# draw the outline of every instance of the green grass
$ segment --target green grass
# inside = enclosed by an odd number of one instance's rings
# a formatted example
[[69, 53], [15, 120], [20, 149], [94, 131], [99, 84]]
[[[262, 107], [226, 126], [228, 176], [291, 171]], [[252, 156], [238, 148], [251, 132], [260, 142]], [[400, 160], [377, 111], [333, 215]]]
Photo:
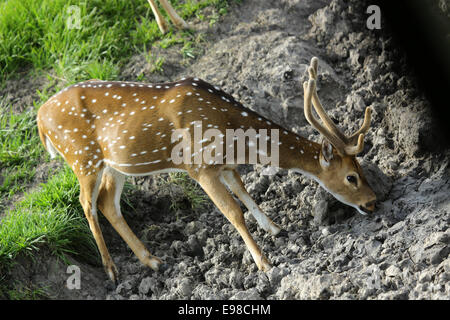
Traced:
[[[6, 275], [14, 265], [16, 259], [19, 255], [33, 259], [38, 252], [43, 249], [49, 250], [53, 254], [67, 263], [66, 255], [70, 254], [76, 256], [83, 261], [99, 265], [100, 261], [96, 245], [78, 200], [79, 190], [78, 182], [70, 167], [66, 166], [51, 177], [47, 183], [41, 185], [41, 189], [26, 194], [23, 199], [16, 204], [15, 208], [7, 212], [2, 218], [0, 225], [0, 274]], [[14, 279], [12, 283], [7, 277], [0, 279], [0, 297], [15, 300], [48, 298], [46, 291], [37, 284], [24, 283], [21, 279]]]
[[[49, 299], [49, 296], [47, 292], [46, 288], [41, 288], [33, 286], [27, 286], [23, 283], [18, 281], [10, 288], [4, 288], [2, 291], [0, 287], [0, 297], [4, 296], [4, 298], [8, 298], [10, 300], [36, 300]], [[4, 291], [4, 293], [1, 292]]]
[[79, 187], [77, 179], [69, 167], [65, 166], [62, 170], [51, 177], [47, 183], [41, 185], [41, 189], [27, 194], [16, 205], [14, 209], [10, 211], [2, 218], [0, 226], [0, 264], [7, 265], [20, 253], [33, 253], [37, 251], [44, 245], [56, 255], [64, 259], [64, 255], [68, 253], [81, 255], [82, 257], [91, 261], [96, 259], [96, 247], [87, 223], [83, 215], [83, 211], [79, 202]]
[[[117, 78], [120, 69], [132, 54], [145, 51], [155, 41], [160, 40], [167, 45], [178, 43], [193, 42], [194, 34], [188, 31], [183, 32], [181, 37], [170, 32], [166, 35], [161, 35], [147, 0], [122, 1], [118, 0], [91, 0], [87, 1], [73, 0], [9, 0], [0, 4], [0, 72], [5, 80], [18, 72], [29, 69], [52, 71], [57, 77], [65, 79], [69, 83], [93, 78], [113, 80]], [[228, 0], [187, 0], [183, 2], [171, 1], [184, 20], [196, 15], [202, 17], [201, 10], [207, 6], [213, 6], [217, 9], [211, 18], [211, 23], [227, 11]]]
[[146, 54], [146, 60], [149, 65], [150, 65], [150, 71], [153, 73], [161, 73], [164, 71], [163, 66], [165, 60], [163, 57], [159, 57], [155, 58], [150, 52], [147, 56]]
[[191, 179], [187, 173], [181, 172], [175, 172], [173, 173], [169, 173], [167, 180], [161, 179], [161, 184], [165, 185], [169, 183], [174, 184], [180, 187], [183, 193], [183, 198], [178, 199], [174, 199], [171, 205], [171, 209], [175, 211], [179, 209], [187, 209], [185, 199], [189, 205], [189, 209], [195, 210], [204, 207], [209, 201], [208, 197], [203, 190], [195, 180]]
[[35, 174], [35, 166], [39, 163], [43, 150], [37, 131], [36, 122], [36, 114], [34, 110], [28, 110], [20, 114], [14, 114], [11, 108], [0, 101], [0, 174], [2, 179], [0, 179], [0, 212], [4, 200], [9, 198], [18, 192], [25, 190], [26, 185], [32, 180]]
[[[3, 100], [0, 100], [0, 214], [4, 208], [3, 204], [5, 200], [16, 194], [25, 190], [27, 186], [33, 179], [36, 172], [36, 166], [41, 162], [49, 158], [48, 154], [44, 152], [44, 148], [40, 141], [36, 123], [36, 115], [38, 107], [36, 103], [31, 107], [20, 113], [14, 113], [11, 105], [7, 105]], [[42, 92], [38, 92], [41, 100], [39, 104], [48, 99], [50, 94], [46, 87]], [[50, 80], [48, 86], [53, 85]]]
[[21, 114], [14, 114], [10, 108], [0, 102], [0, 169], [13, 166], [20, 165], [24, 158], [37, 159], [41, 152], [34, 148], [32, 149], [28, 148], [30, 144], [35, 144], [40, 142], [37, 132], [35, 112], [28, 110]]

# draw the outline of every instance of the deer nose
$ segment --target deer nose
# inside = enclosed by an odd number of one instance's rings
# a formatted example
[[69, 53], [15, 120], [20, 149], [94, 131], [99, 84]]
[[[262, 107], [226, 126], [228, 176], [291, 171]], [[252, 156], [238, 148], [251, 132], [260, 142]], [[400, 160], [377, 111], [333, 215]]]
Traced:
[[364, 205], [364, 206], [366, 210], [368, 210], [372, 212], [375, 210], [375, 202], [377, 201], [373, 200], [368, 202]]

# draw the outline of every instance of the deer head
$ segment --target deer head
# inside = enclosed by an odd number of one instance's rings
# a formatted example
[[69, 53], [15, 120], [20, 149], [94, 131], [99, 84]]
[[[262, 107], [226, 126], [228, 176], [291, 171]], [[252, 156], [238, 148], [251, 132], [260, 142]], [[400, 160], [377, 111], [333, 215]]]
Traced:
[[[318, 97], [316, 88], [318, 59], [314, 57], [308, 70], [309, 74], [309, 81], [303, 84], [304, 90], [304, 110], [306, 119], [323, 137], [321, 149], [319, 156], [320, 171], [317, 175], [317, 179], [321, 185], [337, 199], [342, 202], [357, 209], [362, 214], [374, 212], [376, 197], [367, 181], [357, 160], [356, 155], [363, 151], [364, 143], [364, 137], [370, 126], [371, 118], [371, 109], [366, 107], [364, 121], [360, 129], [352, 135], [348, 137], [341, 131], [327, 115]], [[322, 121], [323, 125], [320, 122], [312, 113], [312, 105]]]

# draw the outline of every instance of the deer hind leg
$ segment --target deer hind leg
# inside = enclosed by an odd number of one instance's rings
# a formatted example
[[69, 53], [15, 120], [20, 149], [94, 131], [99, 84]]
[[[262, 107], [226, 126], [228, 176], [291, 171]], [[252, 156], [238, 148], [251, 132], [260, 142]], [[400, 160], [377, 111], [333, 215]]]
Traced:
[[208, 195], [218, 208], [233, 225], [242, 237], [254, 260], [260, 270], [267, 271], [269, 270], [271, 266], [252, 237], [246, 226], [243, 213], [238, 204], [233, 198], [221, 181], [220, 176], [200, 175], [197, 180]]
[[132, 231], [122, 216], [120, 208], [120, 198], [125, 180], [125, 176], [124, 175], [109, 167], [104, 170], [102, 181], [99, 192], [99, 197], [98, 202], [99, 208], [103, 214], [143, 264], [148, 266], [156, 271], [161, 263], [160, 259], [150, 254], [144, 245]]
[[97, 175], [78, 177], [80, 184], [80, 202], [82, 206], [90, 228], [98, 247], [102, 260], [102, 262], [106, 272], [112, 281], [116, 282], [118, 274], [117, 269], [109, 253], [106, 245], [98, 222], [97, 207], [97, 202], [103, 169], [98, 172]]
[[163, 34], [167, 33], [169, 29], [166, 21], [162, 15], [161, 14], [154, 0], [148, 0], [148, 1], [153, 12], [157, 23], [160, 30]]
[[274, 223], [264, 212], [262, 212], [258, 206], [248, 193], [237, 171], [235, 170], [224, 170], [222, 174], [226, 184], [237, 197], [241, 200], [257, 221], [261, 228], [273, 235], [277, 235], [282, 229]]
[[171, 20], [178, 29], [188, 29], [189, 27], [187, 23], [179, 16], [167, 0], [160, 0], [160, 2], [163, 7], [169, 16]]

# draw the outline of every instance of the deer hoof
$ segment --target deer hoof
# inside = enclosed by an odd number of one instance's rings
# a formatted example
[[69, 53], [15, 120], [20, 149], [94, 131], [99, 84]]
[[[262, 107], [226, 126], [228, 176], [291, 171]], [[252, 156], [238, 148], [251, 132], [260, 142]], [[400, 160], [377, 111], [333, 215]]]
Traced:
[[111, 262], [104, 266], [105, 271], [110, 279], [115, 283], [117, 283], [118, 279], [118, 272], [117, 268], [113, 262]]
[[258, 269], [262, 271], [266, 272], [270, 270], [272, 266], [271, 265], [268, 261], [266, 257], [262, 256], [258, 264]]

